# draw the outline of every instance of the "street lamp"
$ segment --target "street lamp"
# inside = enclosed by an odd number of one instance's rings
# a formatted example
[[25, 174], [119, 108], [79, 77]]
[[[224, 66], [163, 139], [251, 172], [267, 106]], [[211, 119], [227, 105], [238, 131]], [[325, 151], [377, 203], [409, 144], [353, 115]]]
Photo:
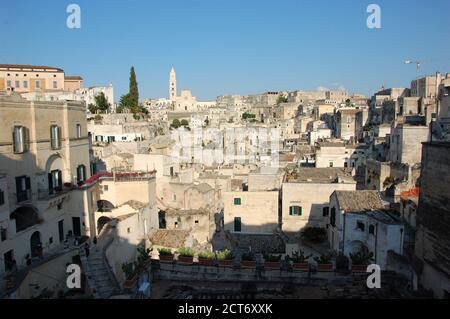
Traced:
[[407, 60], [403, 63], [408, 64], [416, 64], [416, 80], [415, 78], [416, 86], [416, 93], [418, 96], [419, 92], [419, 71], [421, 64], [422, 66], [423, 61], [419, 61]]

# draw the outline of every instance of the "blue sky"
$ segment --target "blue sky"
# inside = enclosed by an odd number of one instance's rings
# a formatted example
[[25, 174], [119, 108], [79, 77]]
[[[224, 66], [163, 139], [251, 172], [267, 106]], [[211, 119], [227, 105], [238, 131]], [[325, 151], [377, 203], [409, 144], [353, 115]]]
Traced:
[[[188, 88], [201, 100], [212, 99], [221, 94], [250, 94], [273, 90], [315, 89], [319, 87], [336, 88], [342, 86], [352, 92], [370, 95], [383, 84], [387, 87], [406, 87], [416, 75], [415, 66], [402, 63], [406, 59], [420, 59], [425, 61], [419, 74], [429, 74], [450, 72], [450, 25], [448, 21], [450, 0], [327, 0], [302, 1], [298, 0], [175, 0], [168, 1], [118, 0], [57, 0], [0, 0], [0, 63], [38, 64], [62, 67], [70, 75], [82, 75], [86, 86], [114, 83], [116, 99], [128, 91], [129, 66], [135, 65], [141, 97], [167, 97], [168, 75], [172, 63], [177, 71], [178, 89]], [[382, 29], [366, 28], [367, 7], [372, 2], [381, 6]], [[81, 29], [68, 29], [66, 8], [71, 2], [81, 6]]]

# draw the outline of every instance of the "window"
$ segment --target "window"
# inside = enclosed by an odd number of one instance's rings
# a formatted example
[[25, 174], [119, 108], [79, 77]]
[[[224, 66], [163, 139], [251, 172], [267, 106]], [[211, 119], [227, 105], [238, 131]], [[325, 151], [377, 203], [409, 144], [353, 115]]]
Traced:
[[334, 163], [333, 162], [329, 162], [329, 167], [333, 167]]
[[16, 191], [17, 201], [18, 203], [26, 201], [30, 199], [31, 199], [31, 182], [30, 177], [24, 176], [19, 176], [21, 177], [16, 177]]
[[298, 206], [290, 206], [289, 211], [289, 215], [292, 216], [301, 216], [302, 214], [302, 207]]
[[82, 133], [81, 130], [81, 124], [76, 124], [76, 134], [77, 138], [81, 138]]
[[22, 126], [15, 126], [13, 130], [13, 145], [14, 153], [23, 153], [28, 151], [29, 147], [29, 132], [27, 128]]
[[127, 228], [127, 232], [128, 234], [131, 233], [131, 228]]
[[7, 80], [7, 85], [6, 86], [10, 88], [12, 85], [12, 84], [11, 80]]
[[50, 237], [49, 240], [49, 244], [52, 244], [53, 242], [53, 237]]
[[23, 86], [24, 88], [28, 88], [28, 81], [23, 81]]
[[15, 82], [15, 86], [16, 88], [20, 88], [20, 81], [16, 80]]
[[241, 205], [241, 198], [234, 198], [234, 205]]
[[361, 231], [364, 232], [365, 230], [365, 224], [361, 221], [357, 221], [357, 224], [356, 229]]
[[173, 201], [176, 201], [176, 194], [173, 194]]
[[370, 234], [374, 235], [375, 233], [375, 226], [374, 225], [370, 225], [369, 228], [369, 234]]
[[54, 170], [49, 173], [48, 174], [48, 184], [49, 194], [53, 194], [56, 190], [57, 192], [60, 191], [62, 188], [62, 172], [59, 170]]
[[77, 181], [80, 182], [84, 182], [86, 179], [86, 169], [85, 165], [79, 165], [77, 168]]
[[5, 202], [4, 191], [2, 190], [0, 190], [0, 206], [5, 204]]
[[0, 235], [1, 241], [6, 241], [7, 237], [7, 229], [5, 228], [0, 227]]
[[60, 149], [61, 147], [61, 128], [56, 125], [52, 125], [50, 128], [51, 147], [54, 150]]
[[323, 217], [325, 217], [329, 216], [329, 207], [323, 207], [322, 211], [323, 209]]
[[57, 81], [53, 81], [53, 89], [57, 89]]
[[334, 228], [336, 225], [336, 210], [333, 206], [333, 208], [331, 208], [330, 217], [330, 223]]
[[63, 202], [57, 204], [57, 210], [61, 210], [62, 208], [62, 203]]
[[109, 189], [108, 185], [104, 185], [104, 191], [108, 191]]
[[36, 89], [40, 89], [40, 80], [35, 80], [35, 87]]
[[241, 232], [241, 218], [239, 217], [235, 217], [234, 220], [234, 231], [237, 232]]

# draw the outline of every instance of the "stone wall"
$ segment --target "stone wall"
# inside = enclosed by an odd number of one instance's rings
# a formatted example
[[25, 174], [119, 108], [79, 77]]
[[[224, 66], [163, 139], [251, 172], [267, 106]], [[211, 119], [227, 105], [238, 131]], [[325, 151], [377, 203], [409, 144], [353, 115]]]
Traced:
[[416, 256], [424, 262], [424, 266], [421, 279], [421, 284], [426, 288], [433, 289], [437, 297], [443, 297], [445, 294], [444, 290], [450, 293], [450, 190], [450, 143], [423, 143], [422, 162], [421, 187], [417, 216]]

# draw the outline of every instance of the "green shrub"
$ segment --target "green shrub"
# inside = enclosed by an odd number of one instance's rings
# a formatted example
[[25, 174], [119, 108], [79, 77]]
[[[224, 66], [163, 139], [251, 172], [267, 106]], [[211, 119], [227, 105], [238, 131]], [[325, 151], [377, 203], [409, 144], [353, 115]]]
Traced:
[[221, 261], [226, 260], [231, 260], [233, 257], [231, 251], [227, 249], [225, 249], [225, 250], [217, 252], [217, 259]]
[[332, 259], [331, 256], [332, 255], [322, 255], [319, 257], [315, 257], [314, 260], [319, 264], [331, 264]]
[[249, 252], [245, 252], [247, 253], [242, 254], [242, 260], [245, 261], [253, 261], [255, 260], [254, 256], [255, 257], [253, 253]]
[[281, 256], [279, 255], [268, 255], [264, 256], [265, 261], [270, 262], [279, 262], [281, 260]]
[[191, 248], [181, 247], [183, 248], [179, 248], [177, 252], [178, 252], [179, 256], [184, 257], [192, 257], [194, 256], [194, 252]]
[[204, 259], [214, 259], [215, 255], [213, 252], [207, 251], [203, 251], [198, 254], [198, 257]]
[[171, 249], [164, 248], [160, 248], [159, 250], [158, 248], [159, 255], [162, 256], [170, 256], [174, 254], [172, 252]]
[[307, 263], [309, 258], [312, 256], [311, 254], [306, 256], [304, 252], [305, 251], [300, 250], [299, 252], [295, 251], [292, 255], [292, 259], [294, 263]]
[[352, 264], [359, 265], [366, 265], [371, 261], [373, 260], [374, 254], [373, 252], [369, 252], [369, 250], [365, 247], [363, 247], [360, 251], [354, 254], [350, 254], [350, 257], [352, 261]]

